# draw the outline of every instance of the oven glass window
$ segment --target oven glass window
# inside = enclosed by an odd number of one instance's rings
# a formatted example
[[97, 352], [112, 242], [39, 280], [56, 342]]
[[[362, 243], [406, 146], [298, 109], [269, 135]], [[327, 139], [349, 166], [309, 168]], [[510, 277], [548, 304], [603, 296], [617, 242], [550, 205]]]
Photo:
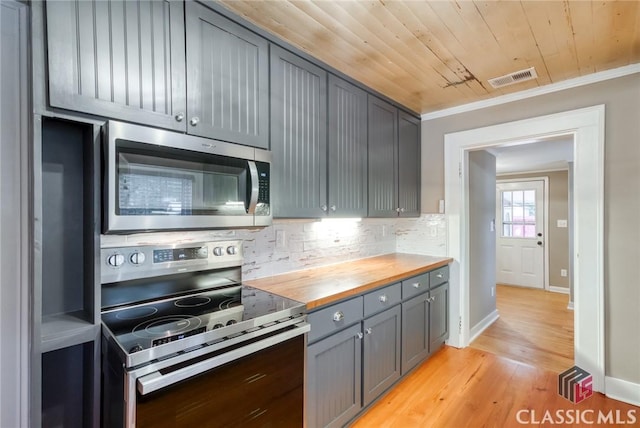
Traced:
[[135, 143], [124, 140], [117, 140], [116, 153], [117, 163], [117, 214], [133, 216], [156, 216], [179, 215], [183, 216], [206, 215], [245, 215], [248, 202], [247, 161], [228, 157], [204, 154], [140, 143]]

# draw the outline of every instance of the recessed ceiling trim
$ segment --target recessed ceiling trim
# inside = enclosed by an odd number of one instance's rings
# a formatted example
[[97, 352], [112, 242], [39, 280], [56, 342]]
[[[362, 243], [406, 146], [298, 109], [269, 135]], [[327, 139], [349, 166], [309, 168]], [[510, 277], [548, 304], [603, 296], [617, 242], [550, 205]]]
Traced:
[[640, 73], [640, 63], [637, 63], [613, 69], [595, 73], [547, 85], [497, 97], [423, 114], [421, 120], [430, 120], [467, 112], [508, 103], [564, 90], [578, 87], [626, 76], [631, 74]]

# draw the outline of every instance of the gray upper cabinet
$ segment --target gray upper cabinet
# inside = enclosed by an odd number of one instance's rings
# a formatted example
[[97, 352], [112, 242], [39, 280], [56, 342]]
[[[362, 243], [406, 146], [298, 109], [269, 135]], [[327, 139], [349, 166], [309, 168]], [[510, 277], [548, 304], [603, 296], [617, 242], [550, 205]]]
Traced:
[[368, 112], [368, 149], [369, 153], [368, 168], [369, 193], [368, 198], [368, 217], [397, 217], [397, 184], [398, 180], [397, 159], [397, 147], [398, 129], [397, 108], [375, 97], [369, 95]]
[[271, 118], [272, 188], [274, 217], [309, 217], [314, 218], [326, 216], [327, 209], [327, 124], [326, 119], [327, 101], [327, 73], [318, 67], [289, 52], [271, 45]]
[[269, 71], [268, 42], [261, 37], [232, 22], [204, 6], [194, 2], [186, 2], [187, 101], [188, 125], [187, 133], [267, 149], [269, 145], [269, 110], [268, 97]]
[[373, 96], [369, 96], [368, 118], [368, 147], [369, 151], [368, 172], [369, 193], [368, 212], [369, 217], [412, 217], [419, 216], [420, 178], [420, 123], [418, 119], [398, 109], [392, 105]]
[[421, 160], [420, 155], [420, 121], [416, 118], [400, 110], [397, 118], [399, 126], [398, 131], [398, 206], [400, 209], [399, 215], [402, 217], [417, 217], [420, 213], [420, 187], [421, 173], [420, 164]]
[[184, 131], [186, 101], [185, 72], [184, 17], [183, 2], [179, 0], [147, 1], [132, 1], [74, 0], [70, 1], [50, 1], [46, 3], [48, 58], [49, 102], [52, 106], [96, 115], [141, 123], [164, 128]]
[[328, 215], [339, 217], [366, 217], [367, 213], [367, 99], [366, 92], [333, 75], [329, 75], [329, 101], [328, 114], [329, 122], [328, 133], [329, 141], [328, 150], [329, 166], [328, 179]]

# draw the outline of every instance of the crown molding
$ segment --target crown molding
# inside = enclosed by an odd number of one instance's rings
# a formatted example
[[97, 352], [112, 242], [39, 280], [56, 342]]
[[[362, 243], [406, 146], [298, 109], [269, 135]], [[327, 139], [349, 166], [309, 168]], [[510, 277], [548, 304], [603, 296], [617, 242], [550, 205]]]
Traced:
[[591, 74], [539, 87], [466, 104], [432, 112], [421, 115], [423, 121], [435, 119], [472, 111], [530, 98], [542, 95], [578, 87], [596, 83], [637, 73], [640, 73], [640, 63], [638, 63]]

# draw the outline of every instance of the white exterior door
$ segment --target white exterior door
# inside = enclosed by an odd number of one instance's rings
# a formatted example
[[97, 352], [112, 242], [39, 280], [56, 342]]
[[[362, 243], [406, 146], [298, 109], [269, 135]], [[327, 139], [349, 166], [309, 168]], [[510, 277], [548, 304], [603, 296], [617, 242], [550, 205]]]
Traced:
[[498, 182], [496, 202], [497, 206], [496, 217], [497, 221], [496, 234], [497, 251], [496, 260], [496, 279], [497, 283], [544, 289], [544, 253], [545, 249], [544, 210], [544, 181], [540, 180], [533, 181]]

